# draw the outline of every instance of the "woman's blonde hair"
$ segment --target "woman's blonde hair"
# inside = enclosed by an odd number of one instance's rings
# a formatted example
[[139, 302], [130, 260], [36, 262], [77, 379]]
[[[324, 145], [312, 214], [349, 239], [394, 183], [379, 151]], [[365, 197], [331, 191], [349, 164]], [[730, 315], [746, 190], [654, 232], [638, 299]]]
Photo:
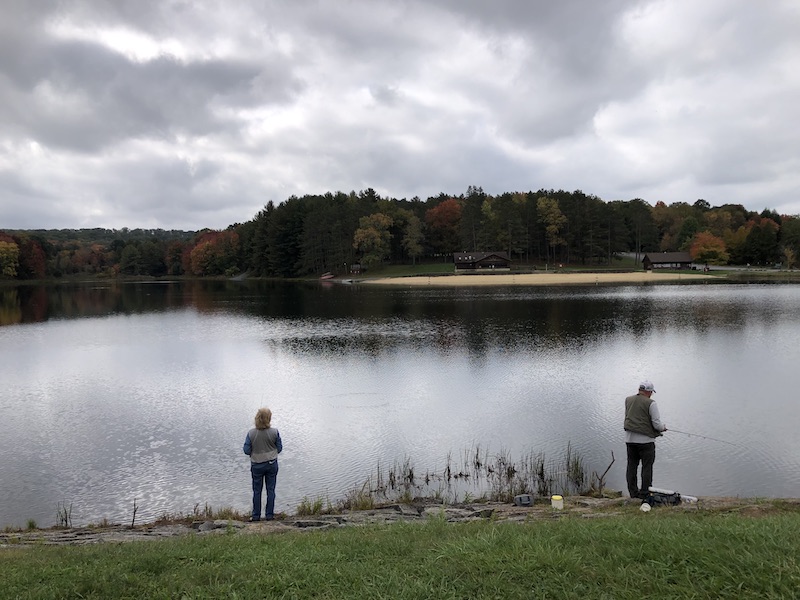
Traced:
[[260, 430], [263, 429], [268, 429], [270, 426], [272, 414], [271, 410], [268, 408], [260, 408], [257, 412], [255, 418], [255, 427]]

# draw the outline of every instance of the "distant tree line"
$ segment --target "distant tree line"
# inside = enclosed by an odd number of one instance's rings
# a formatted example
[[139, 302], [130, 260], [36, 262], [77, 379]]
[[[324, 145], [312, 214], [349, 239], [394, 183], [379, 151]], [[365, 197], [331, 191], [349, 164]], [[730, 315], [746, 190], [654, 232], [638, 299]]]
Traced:
[[291, 278], [331, 272], [347, 274], [355, 263], [364, 269], [383, 264], [413, 264], [417, 262], [451, 261], [454, 252], [506, 251], [515, 263], [532, 265], [552, 263], [587, 266], [608, 265], [622, 252], [689, 251], [695, 262], [720, 265], [731, 264], [771, 265], [778, 263], [792, 269], [800, 248], [800, 218], [766, 209], [759, 214], [734, 203], [713, 207], [704, 200], [651, 205], [642, 199], [607, 202], [581, 191], [545, 190], [488, 195], [478, 186], [456, 197], [443, 194], [425, 200], [382, 198], [373, 190], [292, 197], [277, 205], [270, 201], [249, 222], [233, 224], [223, 231], [207, 230], [196, 232], [133, 229], [29, 230], [0, 232], [0, 277], [15, 279], [36, 279], [81, 274], [171, 276], [233, 276], [244, 273], [255, 276]]

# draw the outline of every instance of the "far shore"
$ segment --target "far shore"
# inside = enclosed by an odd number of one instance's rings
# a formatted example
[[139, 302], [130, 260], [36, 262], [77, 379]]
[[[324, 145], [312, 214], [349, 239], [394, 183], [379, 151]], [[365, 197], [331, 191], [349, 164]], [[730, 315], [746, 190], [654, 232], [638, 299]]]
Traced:
[[613, 273], [609, 272], [585, 273], [573, 273], [552, 271], [532, 273], [475, 274], [396, 277], [360, 280], [359, 283], [366, 284], [455, 287], [466, 286], [547, 286], [628, 283], [634, 284], [643, 283], [664, 283], [680, 281], [692, 281], [714, 279], [714, 275], [692, 272], [678, 272], [660, 273], [648, 271]]

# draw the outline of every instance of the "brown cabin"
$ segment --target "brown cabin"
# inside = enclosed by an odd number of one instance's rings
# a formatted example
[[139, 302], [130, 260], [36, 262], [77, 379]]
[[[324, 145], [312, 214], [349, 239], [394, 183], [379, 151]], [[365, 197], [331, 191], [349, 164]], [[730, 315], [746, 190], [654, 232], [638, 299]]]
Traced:
[[506, 252], [467, 252], [463, 253], [454, 253], [455, 272], [459, 272], [494, 270], [510, 270], [510, 259]]
[[658, 253], [646, 253], [642, 261], [645, 270], [664, 269], [692, 269], [692, 258], [689, 252], [662, 252]]

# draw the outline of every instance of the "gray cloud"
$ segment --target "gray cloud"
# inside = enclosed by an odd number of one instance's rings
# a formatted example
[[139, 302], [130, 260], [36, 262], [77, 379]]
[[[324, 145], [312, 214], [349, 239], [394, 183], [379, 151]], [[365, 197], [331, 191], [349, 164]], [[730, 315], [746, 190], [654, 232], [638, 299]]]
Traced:
[[302, 86], [287, 73], [285, 67], [272, 57], [259, 64], [252, 60], [212, 60], [184, 63], [172, 57], [163, 56], [140, 65], [106, 49], [87, 42], [67, 42], [41, 47], [18, 63], [8, 62], [9, 83], [3, 93], [11, 110], [0, 113], [0, 121], [5, 127], [15, 129], [45, 144], [89, 152], [101, 150], [103, 146], [132, 137], [171, 137], [178, 134], [207, 135], [232, 126], [233, 117], [218, 114], [223, 108], [232, 111], [288, 101]]
[[479, 0], [298, 2], [69, 1], [8, 0], [0, 28], [0, 227], [108, 227], [221, 228], [250, 219], [269, 200], [279, 202], [293, 194], [372, 189], [397, 198], [462, 193], [472, 184], [492, 193], [548, 188], [581, 189], [607, 200], [641, 197], [652, 203], [706, 199], [713, 204], [740, 203], [756, 211], [768, 206], [785, 213], [800, 214], [798, 109], [800, 45], [800, 14], [791, 0], [754, 4], [746, 0], [576, 1], [510, 0], [488, 3]]

